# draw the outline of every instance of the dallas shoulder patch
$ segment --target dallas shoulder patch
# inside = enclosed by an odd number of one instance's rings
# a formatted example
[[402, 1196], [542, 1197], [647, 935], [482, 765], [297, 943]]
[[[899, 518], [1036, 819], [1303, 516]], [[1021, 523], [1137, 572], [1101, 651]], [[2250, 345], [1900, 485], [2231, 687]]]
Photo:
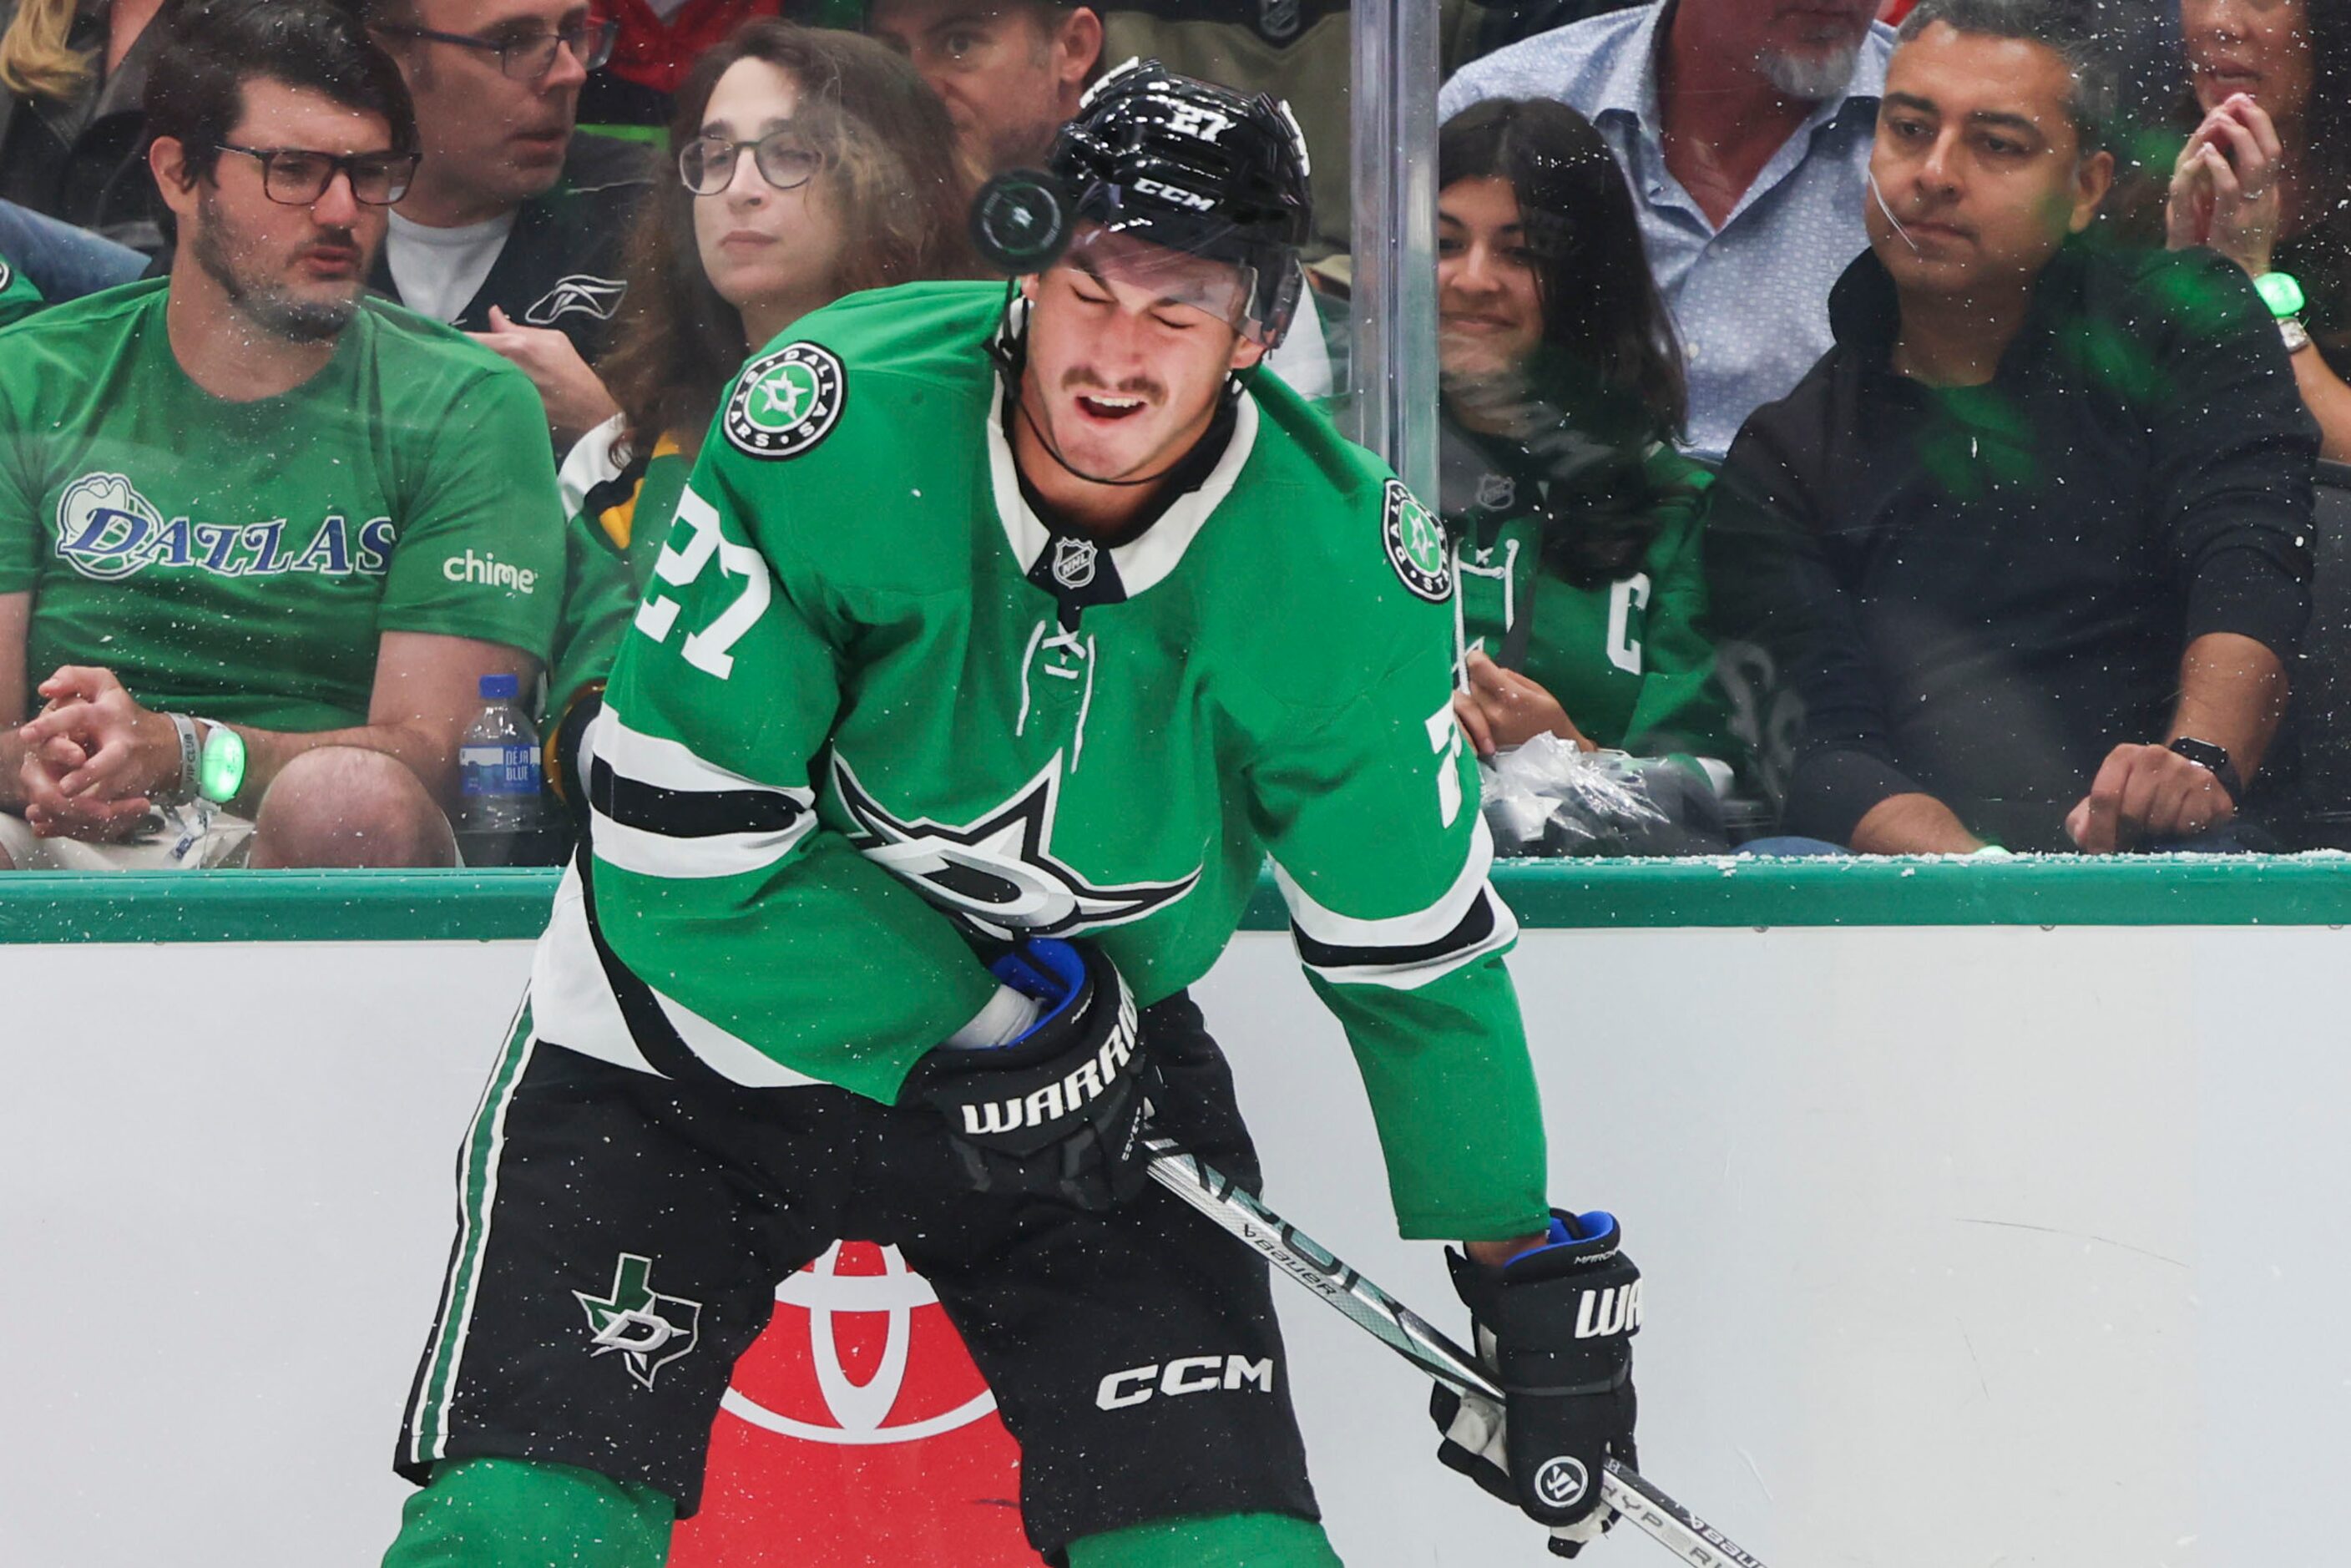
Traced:
[[1388, 558], [1406, 588], [1418, 597], [1437, 603], [1449, 601], [1453, 591], [1450, 556], [1444, 530], [1436, 515], [1416, 497], [1400, 480], [1392, 477], [1385, 482], [1383, 528], [1383, 539]]
[[829, 350], [811, 342], [795, 342], [747, 364], [723, 414], [722, 425], [728, 442], [748, 456], [780, 461], [800, 455], [821, 443], [836, 425], [846, 402], [846, 378], [841, 361]]

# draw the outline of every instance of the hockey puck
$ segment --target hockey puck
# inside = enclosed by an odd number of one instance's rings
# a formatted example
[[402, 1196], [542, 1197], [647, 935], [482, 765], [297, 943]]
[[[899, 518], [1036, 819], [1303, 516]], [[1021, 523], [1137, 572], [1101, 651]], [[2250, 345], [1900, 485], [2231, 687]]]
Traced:
[[980, 190], [970, 211], [970, 234], [977, 253], [991, 266], [1009, 275], [1023, 276], [1043, 271], [1061, 254], [1071, 235], [1067, 200], [1052, 175], [1035, 170], [1013, 170], [990, 179]]

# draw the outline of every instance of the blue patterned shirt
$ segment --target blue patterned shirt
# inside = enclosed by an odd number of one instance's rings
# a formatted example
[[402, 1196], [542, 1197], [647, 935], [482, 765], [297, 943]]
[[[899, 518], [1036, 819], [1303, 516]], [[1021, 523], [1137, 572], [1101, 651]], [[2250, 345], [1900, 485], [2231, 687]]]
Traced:
[[1894, 32], [1874, 25], [1844, 98], [1823, 101], [1769, 162], [1719, 229], [1667, 168], [1655, 69], [1664, 4], [1597, 16], [1526, 39], [1464, 67], [1442, 88], [1438, 111], [1445, 120], [1486, 99], [1551, 97], [1564, 101], [1593, 121], [1628, 174], [1651, 267], [1689, 361], [1689, 450], [1718, 460], [1751, 411], [1784, 396], [1833, 344], [1827, 309], [1830, 288], [1867, 244], [1862, 220], [1867, 167]]

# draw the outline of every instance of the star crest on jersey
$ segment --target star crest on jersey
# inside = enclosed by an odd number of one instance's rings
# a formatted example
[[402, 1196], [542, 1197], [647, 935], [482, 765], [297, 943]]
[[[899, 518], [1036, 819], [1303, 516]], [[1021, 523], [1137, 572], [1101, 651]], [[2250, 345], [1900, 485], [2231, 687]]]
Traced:
[[796, 342], [751, 362], [743, 371], [721, 421], [728, 442], [751, 456], [778, 460], [798, 456], [820, 444], [835, 426], [845, 402], [846, 379], [841, 360], [814, 342]]
[[649, 1287], [651, 1261], [646, 1256], [621, 1254], [610, 1295], [600, 1298], [578, 1290], [572, 1292], [585, 1312], [592, 1333], [592, 1357], [620, 1354], [630, 1376], [650, 1390], [660, 1369], [691, 1353], [697, 1342], [700, 1302], [659, 1293]]
[[1451, 597], [1453, 587], [1448, 550], [1443, 528], [1435, 515], [1398, 479], [1391, 478], [1385, 482], [1383, 534], [1386, 552], [1401, 580], [1416, 596], [1434, 602], [1445, 602]]
[[1001, 940], [1068, 936], [1138, 920], [1186, 896], [1200, 879], [1200, 868], [1174, 882], [1095, 884], [1051, 852], [1063, 757], [1059, 753], [1015, 796], [968, 823], [952, 826], [925, 819], [902, 820], [885, 810], [859, 781], [852, 768], [836, 751], [831, 762], [835, 797], [855, 823], [850, 841], [867, 857], [916, 887], [925, 898]]

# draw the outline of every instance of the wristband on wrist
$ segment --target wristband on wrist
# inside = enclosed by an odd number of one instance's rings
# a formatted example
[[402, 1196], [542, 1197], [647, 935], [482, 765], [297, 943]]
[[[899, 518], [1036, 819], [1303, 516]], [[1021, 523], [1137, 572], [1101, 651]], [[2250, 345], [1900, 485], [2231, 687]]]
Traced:
[[164, 715], [172, 726], [177, 738], [180, 767], [176, 781], [171, 789], [162, 793], [162, 803], [178, 805], [192, 799], [195, 790], [201, 755], [201, 747], [196, 722], [187, 715], [172, 713]]
[[2273, 317], [2282, 319], [2299, 316], [2306, 307], [2306, 296], [2298, 280], [2290, 274], [2273, 270], [2263, 274], [2253, 280], [2256, 290]]

